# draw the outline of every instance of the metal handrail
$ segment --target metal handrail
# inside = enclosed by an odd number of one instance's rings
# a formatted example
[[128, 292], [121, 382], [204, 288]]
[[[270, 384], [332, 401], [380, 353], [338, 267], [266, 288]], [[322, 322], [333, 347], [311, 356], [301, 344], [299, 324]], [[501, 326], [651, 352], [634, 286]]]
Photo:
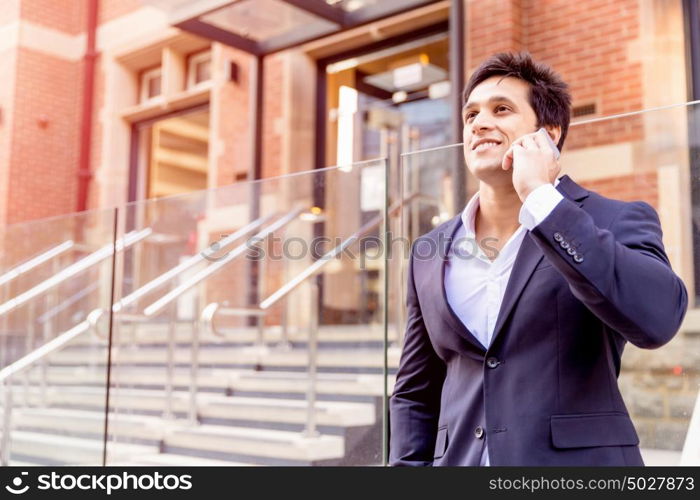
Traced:
[[[112, 311], [116, 313], [129, 306], [145, 295], [161, 286], [181, 273], [203, 261], [205, 259], [204, 255], [200, 252], [157, 277], [139, 288], [120, 300], [112, 306]], [[257, 219], [244, 226], [226, 237], [218, 241], [219, 245], [224, 248], [268, 221], [273, 216], [272, 214]], [[94, 284], [88, 288], [83, 290], [75, 294], [59, 305], [41, 315], [36, 321], [42, 324], [77, 301], [96, 288], [98, 284]], [[2, 278], [0, 278], [0, 286], [2, 283]], [[55, 248], [60, 248], [64, 243]], [[119, 317], [125, 318], [123, 314]], [[146, 321], [148, 318], [142, 316]], [[71, 247], [73, 243], [71, 240]]]
[[[196, 254], [142, 286], [130, 294], [124, 297], [114, 304], [113, 309], [115, 313], [119, 312], [124, 308], [130, 306], [143, 296], [167, 283], [171, 279], [179, 275], [183, 272], [203, 261], [206, 257], [201, 252]], [[225, 247], [243, 237], [269, 220], [273, 216], [272, 214], [257, 219], [217, 242], [221, 248]]]
[[[268, 309], [287, 295], [307, 279], [316, 273], [332, 259], [365, 234], [379, 225], [383, 217], [379, 215], [369, 221], [365, 224], [357, 231], [347, 238], [337, 246], [325, 254], [284, 285], [274, 292], [260, 303], [257, 308], [224, 308], [218, 303], [211, 303], [205, 309], [208, 317], [205, 321], [210, 332], [217, 336], [223, 337], [223, 334], [216, 329], [213, 322], [213, 316], [218, 312], [219, 314], [235, 316], [246, 315], [264, 315]], [[216, 308], [208, 309], [207, 308], [216, 305]]]
[[14, 362], [0, 370], [0, 383], [4, 382], [8, 378], [22, 371], [41, 359], [62, 347], [71, 340], [81, 334], [89, 330], [98, 319], [103, 312], [101, 309], [95, 309], [88, 314], [88, 318], [80, 323], [51, 340]]
[[8, 313], [63, 282], [109, 257], [114, 253], [116, 246], [116, 251], [120, 251], [140, 241], [150, 235], [152, 231], [151, 227], [135, 232], [130, 232], [123, 237], [117, 240], [115, 244], [108, 244], [64, 269], [25, 292], [12, 299], [0, 305], [0, 316]]
[[[142, 314], [127, 314], [122, 310], [150, 291], [156, 288], [172, 277], [179, 275], [183, 270], [193, 266], [205, 257], [200, 254], [196, 255], [174, 268], [148, 283], [120, 301], [113, 306], [113, 311], [118, 312], [120, 318], [128, 318], [134, 321], [145, 322], [171, 304], [184, 293], [201, 282], [247, 250], [249, 239], [246, 242], [238, 246], [220, 260], [210, 265], [145, 308]], [[251, 237], [251, 240], [261, 240], [296, 219], [305, 210], [300, 207], [292, 210], [279, 219]], [[225, 247], [249, 233], [274, 217], [274, 213], [257, 219], [220, 241], [221, 246]], [[173, 383], [172, 378], [172, 360], [174, 337], [171, 325], [168, 343], [168, 371], [166, 379], [167, 404], [165, 416], [172, 416], [172, 407], [171, 396]], [[196, 320], [193, 332], [193, 362], [191, 379], [195, 380], [197, 374], [199, 333], [200, 322]], [[196, 397], [192, 396], [190, 415], [192, 422], [196, 421]], [[95, 320], [95, 331], [98, 331]], [[191, 387], [196, 386], [193, 381]]]
[[0, 383], [3, 387], [4, 395], [4, 407], [3, 416], [2, 439], [0, 446], [0, 461], [3, 466], [9, 465], [9, 438], [11, 425], [12, 403], [12, 388], [9, 380], [12, 376], [21, 372], [40, 360], [62, 348], [69, 342], [79, 335], [88, 331], [99, 318], [102, 313], [102, 309], [95, 309], [88, 315], [87, 319], [9, 365], [0, 370]]
[[[186, 281], [146, 307], [143, 311], [144, 315], [150, 317], [155, 315], [162, 311], [166, 306], [175, 300], [186, 291], [198, 284], [235, 258], [242, 254], [249, 249], [248, 242], [238, 246], [227, 255], [220, 260], [208, 266]], [[291, 211], [284, 216], [257, 233], [251, 238], [255, 240], [262, 240], [270, 234], [284, 226], [296, 218], [304, 209], [300, 207]]]
[[86, 288], [77, 292], [59, 304], [38, 317], [37, 322], [41, 324], [48, 322], [51, 319], [58, 314], [62, 312], [99, 287], [99, 282], [95, 282]]
[[[299, 274], [260, 303], [260, 308], [264, 310], [268, 309], [292, 291], [304, 281], [316, 273], [332, 259], [343, 251], [353, 243], [373, 229], [379, 226], [383, 219], [383, 215], [378, 215], [363, 225], [354, 233], [336, 247], [325, 254]], [[412, 195], [396, 203], [390, 207], [388, 213], [391, 214], [397, 210], [406, 203], [414, 199], [416, 195]]]
[[[0, 382], [4, 390], [4, 404], [2, 441], [0, 441], [0, 464], [7, 465], [9, 461], [9, 437], [11, 425], [12, 401], [10, 378], [62, 348], [77, 336], [94, 328], [96, 323], [104, 313], [103, 309], [99, 308], [90, 312], [85, 320], [0, 370]], [[153, 232], [150, 227], [145, 229], [128, 233], [111, 244], [106, 245], [55, 274], [29, 290], [12, 299], [0, 305], [0, 317], [21, 306], [74, 276], [120, 251], [131, 246], [149, 236]]]
[[[366, 223], [337, 246], [328, 252], [260, 303], [259, 309], [263, 314], [276, 303], [290, 293], [310, 277], [317, 275], [319, 270], [358, 239], [380, 225], [384, 219], [383, 215], [378, 215]], [[307, 392], [307, 419], [304, 431], [304, 436], [311, 437], [317, 435], [315, 415], [317, 357], [318, 327], [318, 283], [312, 283], [311, 292], [311, 305], [312, 309], [309, 328], [309, 386]], [[214, 322], [215, 314], [238, 314], [239, 309], [231, 308], [222, 308], [218, 302], [208, 304], [204, 309], [200, 317], [201, 325], [215, 335], [222, 336], [216, 329]], [[196, 401], [198, 358], [193, 349], [192, 376], [190, 390], [190, 418], [192, 422], [196, 422]], [[418, 196], [414, 193], [395, 203], [389, 208], [387, 214], [391, 215], [405, 204], [413, 201]], [[246, 309], [244, 314], [253, 314]], [[198, 350], [199, 339], [195, 339]]]
[[2, 275], [0, 275], [0, 286], [4, 285], [44, 263], [58, 256], [74, 247], [76, 243], [72, 240], [68, 240], [19, 265]]
[[[80, 334], [90, 330], [98, 332], [97, 323], [106, 311], [102, 307], [89, 312], [87, 319], [16, 361], [0, 370], [0, 385], [13, 375], [18, 373], [62, 347]], [[114, 247], [109, 244], [58, 273], [60, 279], [54, 279], [56, 275], [14, 299], [0, 306], [0, 315], [22, 305], [36, 296], [61, 283], [70, 277], [111, 255]], [[204, 257], [198, 254], [148, 283], [123, 299], [125, 302], [113, 304], [113, 312], [120, 312], [125, 306], [130, 304], [146, 293], [158, 287], [168, 279], [199, 262]], [[221, 241], [226, 246], [268, 221], [273, 215], [269, 215], [255, 220]], [[151, 234], [151, 227], [140, 231], [128, 234], [116, 242], [117, 251], [130, 246]], [[294, 210], [264, 230], [256, 234], [253, 238], [265, 236], [297, 217], [304, 210], [300, 208]], [[215, 271], [243, 252], [238, 249], [248, 247], [244, 244], [236, 248], [226, 259], [218, 262]], [[149, 315], [131, 314], [121, 312], [120, 317], [144, 322], [149, 320]], [[165, 303], [163, 307], [210, 274], [208, 273], [195, 282], [199, 274], [192, 279], [189, 285]], [[10, 408], [5, 413], [6, 424], [5, 429], [9, 429]], [[6, 431], [3, 435], [3, 455], [0, 460], [4, 460], [5, 436], [10, 433]], [[5, 390], [10, 390], [8, 385]]]

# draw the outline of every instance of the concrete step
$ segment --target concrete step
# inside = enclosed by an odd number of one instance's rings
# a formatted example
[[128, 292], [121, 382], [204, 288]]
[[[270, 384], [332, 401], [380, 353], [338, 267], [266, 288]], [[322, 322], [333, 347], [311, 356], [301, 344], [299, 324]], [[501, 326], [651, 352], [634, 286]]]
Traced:
[[[198, 413], [202, 419], [219, 419], [243, 421], [273, 422], [302, 425], [306, 422], [308, 413], [308, 403], [303, 400], [279, 400], [258, 398], [231, 397], [213, 399], [201, 404]], [[376, 420], [375, 416], [376, 410], [374, 404], [368, 403], [360, 403], [317, 401], [315, 405], [315, 418], [318, 425], [340, 427], [370, 426], [374, 424]]]
[[[264, 372], [252, 370], [237, 370], [201, 368], [198, 374], [198, 385], [200, 390], [211, 390], [261, 394], [285, 394], [301, 396], [306, 394], [309, 376], [303, 372]], [[381, 397], [384, 389], [383, 374], [349, 374], [319, 373], [317, 377], [317, 389], [319, 396], [331, 395], [341, 400], [342, 396], [368, 396]], [[103, 370], [79, 366], [50, 366], [47, 372], [47, 384], [51, 386], [80, 385], [104, 387], [106, 383], [106, 375]], [[166, 381], [166, 374], [164, 368], [141, 367], [135, 368], [121, 367], [112, 371], [111, 378], [112, 386], [125, 386], [133, 388], [164, 388]], [[175, 368], [173, 382], [176, 388], [188, 389], [190, 382], [190, 368]], [[36, 368], [28, 373], [29, 382], [35, 385], [40, 383], [43, 374]], [[387, 382], [390, 389], [394, 386], [395, 376], [389, 374]], [[23, 381], [20, 376], [14, 385], [21, 389]]]
[[315, 437], [306, 437], [298, 432], [261, 429], [252, 430], [247, 428], [228, 427], [206, 425], [188, 430], [178, 430], [165, 437], [164, 447], [168, 450], [190, 449], [195, 442], [197, 449], [220, 456], [235, 457], [244, 457], [246, 462], [275, 465], [311, 465], [326, 461], [340, 460], [344, 455], [344, 439], [339, 436], [320, 435]]
[[[205, 347], [200, 350], [200, 365], [239, 366], [259, 365], [265, 367], [294, 367], [303, 368], [308, 366], [308, 352], [299, 349], [285, 350], [263, 349], [256, 348]], [[323, 368], [342, 368], [346, 367], [382, 369], [384, 365], [384, 354], [382, 349], [359, 349], [335, 350], [319, 350], [317, 365]], [[166, 362], [167, 349], [142, 347], [137, 349], [123, 348], [113, 348], [112, 363], [118, 370], [120, 365], [145, 364], [162, 364]], [[69, 366], [82, 365], [99, 366], [107, 363], [106, 348], [101, 352], [94, 350], [66, 349], [49, 356], [49, 364], [55, 366]], [[178, 347], [174, 351], [174, 360], [176, 364], [187, 365], [191, 363], [191, 349]], [[388, 354], [388, 363], [391, 368], [398, 367], [400, 352], [396, 349], [389, 349]]]
[[[167, 420], [155, 417], [118, 414], [110, 414], [110, 437], [107, 456], [109, 464], [136, 465], [230, 465], [285, 462], [312, 463], [321, 460], [342, 459], [345, 439], [339, 436], [323, 435], [308, 439], [298, 432], [215, 425], [191, 426], [183, 420]], [[15, 423], [11, 438], [13, 455], [26, 463], [45, 464], [99, 464], [102, 458], [102, 436], [104, 417], [101, 413], [78, 410], [48, 409], [25, 409], [17, 411], [13, 419]], [[165, 446], [188, 451], [189, 455], [177, 454], [159, 454], [158, 450], [161, 443]], [[248, 457], [250, 462], [238, 460], [219, 460], [209, 455]], [[143, 445], [143, 441], [156, 442]], [[67, 451], [61, 454], [60, 447]], [[95, 437], [84, 437], [92, 433]], [[138, 444], [133, 444], [137, 440], [143, 440]]]
[[18, 460], [14, 460], [10, 459], [9, 466], [16, 467], [30, 467], [39, 466], [43, 464], [41, 464], [25, 461]]
[[[269, 393], [306, 395], [308, 379], [307, 373], [289, 372], [236, 371], [230, 375], [229, 386], [233, 392], [252, 393]], [[345, 374], [319, 373], [316, 388], [319, 394], [337, 395], [340, 400], [340, 396], [367, 396], [382, 397], [384, 390], [384, 376], [380, 374]], [[387, 383], [390, 391], [395, 383], [395, 375], [387, 375]]]
[[[305, 400], [295, 400], [224, 396], [215, 394], [198, 394], [198, 413], [202, 418], [273, 423], [283, 426], [304, 423], [306, 419], [307, 406]], [[315, 405], [316, 420], [320, 425], [341, 427], [373, 425], [375, 421], [376, 409], [373, 403], [325, 401], [317, 401]], [[110, 420], [113, 414], [136, 413], [160, 416], [165, 412], [167, 403], [166, 394], [161, 390], [116, 389], [110, 392]], [[62, 387], [59, 389], [49, 388], [46, 395], [48, 408], [77, 409], [86, 410], [102, 414], [105, 402], [105, 391], [99, 388], [71, 387]], [[187, 415], [190, 408], [190, 394], [184, 391], [173, 391], [172, 408], [177, 415]], [[146, 436], [151, 430], [144, 426], [144, 420], [117, 421], [124, 431], [141, 430]], [[29, 402], [30, 406], [40, 406], [39, 391], [30, 387]], [[95, 428], [97, 433], [101, 432], [98, 420]], [[41, 411], [35, 411], [34, 415], [41, 415]]]
[[[105, 417], [103, 411], [96, 411], [54, 408], [21, 408], [14, 411], [12, 416], [13, 428], [24, 431], [52, 433], [80, 437], [93, 437], [101, 440], [104, 433]], [[180, 425], [187, 425], [183, 422], [172, 422], [156, 417], [144, 415], [131, 415], [119, 413], [109, 413], [108, 430], [111, 436], [126, 436], [132, 439], [154, 442], [160, 441], [169, 430]]]
[[[98, 439], [87, 439], [65, 436], [60, 436], [37, 432], [13, 431], [11, 437], [11, 456], [15, 460], [30, 463], [53, 465], [100, 465], [102, 461], [103, 441]], [[133, 460], [136, 456], [149, 455], [159, 452], [156, 446], [149, 446], [119, 443], [108, 443], [108, 455], [115, 461], [119, 462]]]
[[116, 463], [108, 459], [108, 466], [139, 466], [152, 467], [157, 466], [180, 467], [203, 466], [225, 466], [229, 467], [233, 466], [238, 467], [255, 465], [248, 463], [210, 459], [188, 455], [183, 455], [168, 453], [160, 453], [151, 455], [144, 455], [136, 457], [130, 462], [124, 462]]
[[[113, 331], [113, 345], [133, 345], [166, 344], [169, 340], [169, 324], [154, 322], [134, 325], [116, 322]], [[360, 325], [323, 325], [319, 327], [318, 336], [318, 341], [322, 343], [383, 342], [384, 338], [384, 332], [381, 324], [364, 324]], [[237, 327], [235, 328], [221, 328], [223, 337], [214, 334], [208, 330], [200, 330], [200, 344], [219, 344], [226, 343], [249, 344], [257, 342], [257, 329], [253, 327]], [[178, 323], [175, 330], [175, 342], [181, 344], [190, 344], [192, 340], [192, 334], [193, 328], [191, 323]], [[283, 338], [281, 326], [277, 325], [265, 326], [264, 339], [268, 344], [275, 344], [281, 342]], [[306, 343], [309, 333], [307, 328], [289, 327], [287, 334], [288, 341]], [[106, 342], [97, 339], [94, 335], [86, 335], [77, 337], [71, 345], [80, 346], [90, 346]], [[395, 340], [395, 329], [390, 328], [388, 332], [390, 342]]]

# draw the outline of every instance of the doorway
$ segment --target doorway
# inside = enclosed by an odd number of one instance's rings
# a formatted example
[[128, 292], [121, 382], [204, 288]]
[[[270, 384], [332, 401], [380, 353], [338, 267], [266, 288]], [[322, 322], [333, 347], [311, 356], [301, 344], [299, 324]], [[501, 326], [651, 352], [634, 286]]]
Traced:
[[328, 64], [326, 68], [326, 87], [328, 107], [326, 165], [341, 165], [379, 157], [387, 157], [393, 168], [402, 153], [444, 145], [450, 143], [450, 94], [448, 33], [443, 32]]
[[[403, 37], [374, 50], [337, 59], [327, 64], [324, 73], [326, 96], [325, 164], [343, 166], [378, 158], [386, 158], [391, 185], [387, 186], [392, 199], [397, 199], [401, 176], [401, 155], [413, 151], [441, 146], [451, 143], [450, 116], [449, 36], [446, 27], [419, 36]], [[380, 260], [367, 259], [364, 267], [350, 263], [340, 272], [324, 278], [325, 291], [323, 305], [329, 319], [365, 323], [378, 318], [381, 312], [383, 265]], [[359, 186], [358, 207], [346, 206], [338, 216], [328, 222], [336, 232], [351, 233], [361, 225], [381, 214], [384, 201], [380, 196], [371, 201], [362, 195], [372, 191], [371, 186], [384, 182], [383, 169], [362, 167], [359, 180], [352, 186]], [[346, 290], [352, 286], [357, 286], [358, 303], [351, 303], [334, 290]], [[324, 194], [331, 204], [336, 194], [332, 189], [356, 189], [348, 184], [331, 187]], [[380, 238], [380, 227], [368, 235]]]

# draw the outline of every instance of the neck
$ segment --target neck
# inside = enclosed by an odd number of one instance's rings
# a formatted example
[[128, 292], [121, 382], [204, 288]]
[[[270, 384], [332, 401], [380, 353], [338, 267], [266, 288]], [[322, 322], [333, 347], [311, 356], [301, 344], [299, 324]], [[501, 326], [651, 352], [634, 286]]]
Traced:
[[476, 226], [487, 230], [490, 233], [501, 235], [505, 235], [512, 234], [520, 225], [518, 218], [522, 203], [512, 185], [513, 184], [501, 185], [494, 185], [488, 184], [482, 181], [479, 188], [479, 209], [476, 215]]

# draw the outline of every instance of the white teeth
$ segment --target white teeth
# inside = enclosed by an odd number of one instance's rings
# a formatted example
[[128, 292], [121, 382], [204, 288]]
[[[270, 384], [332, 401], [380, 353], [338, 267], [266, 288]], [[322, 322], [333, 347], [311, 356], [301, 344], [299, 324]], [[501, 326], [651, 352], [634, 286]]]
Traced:
[[498, 145], [498, 143], [489, 141], [478, 145], [475, 149], [475, 151], [481, 151]]

